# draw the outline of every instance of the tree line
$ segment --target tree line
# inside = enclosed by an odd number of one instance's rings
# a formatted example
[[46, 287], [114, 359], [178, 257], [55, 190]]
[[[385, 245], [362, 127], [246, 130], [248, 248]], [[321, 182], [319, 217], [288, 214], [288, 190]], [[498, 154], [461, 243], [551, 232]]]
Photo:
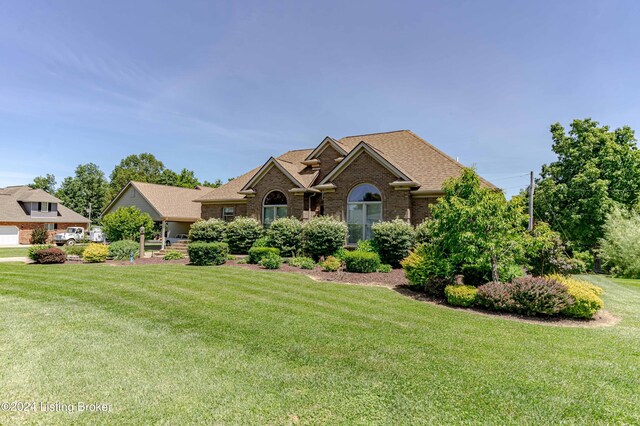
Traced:
[[115, 167], [107, 180], [104, 172], [95, 163], [80, 164], [76, 168], [73, 176], [65, 177], [58, 187], [55, 175], [51, 174], [36, 177], [29, 187], [41, 189], [59, 198], [65, 206], [87, 217], [91, 216], [94, 220], [117, 195], [129, 181], [135, 181], [190, 188], [198, 186], [204, 186], [214, 188], [219, 187], [223, 182], [219, 179], [212, 182], [199, 180], [193, 171], [184, 168], [178, 173], [168, 168], [151, 153], [143, 153], [136, 155], [130, 155], [123, 159]]

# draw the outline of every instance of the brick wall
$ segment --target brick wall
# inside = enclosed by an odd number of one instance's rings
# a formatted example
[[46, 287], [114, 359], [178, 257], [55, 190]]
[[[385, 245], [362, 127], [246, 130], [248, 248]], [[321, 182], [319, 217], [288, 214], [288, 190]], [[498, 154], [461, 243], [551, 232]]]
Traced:
[[318, 177], [316, 179], [316, 184], [320, 182], [337, 164], [334, 160], [342, 155], [330, 145], [325, 148], [317, 158], [320, 162], [320, 168]]
[[335, 192], [324, 193], [324, 214], [334, 216], [346, 221], [346, 208], [348, 195], [352, 188], [362, 183], [369, 183], [374, 185], [382, 192], [383, 212], [383, 221], [391, 220], [397, 217], [407, 220], [411, 219], [411, 200], [409, 191], [397, 191], [388, 184], [397, 180], [396, 176], [365, 152], [363, 152], [341, 173], [332, 181], [336, 186]]
[[414, 226], [419, 224], [423, 222], [427, 217], [431, 217], [431, 209], [438, 201], [437, 197], [424, 197], [420, 198], [412, 198], [412, 211], [411, 222]]
[[[34, 229], [44, 226], [44, 223], [30, 222], [17, 223], [13, 222], [0, 222], [0, 226], [16, 226], [19, 230], [19, 244], [30, 244], [31, 234]], [[86, 231], [88, 224], [86, 223], [57, 223], [57, 230], [49, 231], [48, 243], [53, 243], [53, 238], [55, 234], [61, 232], [69, 227], [83, 227]]]
[[242, 203], [234, 204], [226, 203], [224, 204], [201, 204], [201, 216], [204, 220], [211, 218], [222, 218], [222, 211], [224, 207], [235, 207], [235, 216], [247, 216], [247, 207], [246, 203]]
[[276, 167], [272, 167], [253, 188], [256, 192], [255, 197], [250, 198], [246, 206], [246, 215], [255, 218], [262, 222], [262, 204], [266, 195], [273, 190], [281, 191], [287, 199], [288, 215], [302, 219], [302, 215], [304, 203], [304, 199], [303, 195], [295, 195], [287, 192], [296, 185], [283, 173]]

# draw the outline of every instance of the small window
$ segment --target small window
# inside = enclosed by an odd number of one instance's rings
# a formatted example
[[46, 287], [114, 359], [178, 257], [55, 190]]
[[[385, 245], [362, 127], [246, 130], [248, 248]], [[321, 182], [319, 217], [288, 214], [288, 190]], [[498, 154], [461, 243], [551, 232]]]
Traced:
[[223, 207], [222, 212], [222, 217], [224, 221], [229, 222], [233, 220], [235, 216], [235, 208], [233, 207]]
[[44, 223], [44, 228], [48, 231], [52, 231], [56, 229], [56, 225], [52, 223], [46, 223], [45, 225]]
[[130, 192], [130, 198], [135, 198], [135, 190], [133, 187]]
[[49, 203], [47, 202], [42, 202], [41, 205], [41, 212], [49, 212]]

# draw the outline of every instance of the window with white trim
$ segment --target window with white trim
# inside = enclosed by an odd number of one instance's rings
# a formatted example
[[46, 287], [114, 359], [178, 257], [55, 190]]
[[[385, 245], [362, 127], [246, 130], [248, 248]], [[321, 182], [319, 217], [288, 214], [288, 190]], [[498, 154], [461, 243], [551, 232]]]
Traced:
[[273, 221], [279, 218], [287, 217], [288, 212], [287, 209], [287, 198], [281, 191], [273, 191], [267, 194], [263, 202], [263, 227], [268, 228]]
[[56, 225], [52, 223], [46, 223], [45, 222], [44, 227], [47, 231], [52, 231], [56, 229]]
[[222, 219], [227, 222], [233, 221], [235, 217], [235, 207], [223, 207], [222, 210]]
[[347, 204], [347, 223], [349, 232], [348, 241], [349, 244], [355, 244], [360, 240], [367, 240], [371, 238], [371, 228], [372, 224], [382, 220], [382, 199], [380, 191], [374, 186], [370, 184], [360, 184], [352, 189], [348, 197]]
[[47, 202], [41, 202], [41, 205], [40, 212], [49, 212], [49, 203]]

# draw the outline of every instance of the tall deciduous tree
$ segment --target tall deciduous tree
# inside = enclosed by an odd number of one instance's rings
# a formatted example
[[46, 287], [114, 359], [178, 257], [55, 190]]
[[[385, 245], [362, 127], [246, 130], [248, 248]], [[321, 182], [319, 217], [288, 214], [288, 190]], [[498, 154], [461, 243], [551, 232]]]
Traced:
[[39, 176], [35, 178], [33, 182], [29, 186], [34, 189], [41, 189], [48, 193], [52, 194], [55, 193], [56, 181], [54, 174], [47, 174], [44, 176]]
[[576, 248], [582, 250], [590, 250], [596, 247], [599, 239], [603, 236], [603, 227], [607, 216], [616, 204], [629, 207], [638, 202], [640, 191], [640, 155], [633, 132], [628, 126], [611, 131], [608, 126], [600, 126], [598, 122], [588, 119], [572, 121], [568, 134], [558, 122], [550, 127], [553, 143], [552, 150], [558, 157], [557, 161], [543, 167], [535, 192], [535, 200], [536, 212]]
[[185, 168], [183, 168], [181, 172], [177, 175], [176, 186], [187, 188], [194, 188], [200, 185], [199, 180], [195, 176], [194, 172]]
[[159, 182], [165, 169], [165, 165], [153, 155], [149, 153], [143, 153], [138, 155], [131, 155], [122, 160], [114, 169], [110, 176], [110, 187], [109, 191], [110, 199], [113, 199], [129, 181], [133, 181], [155, 183]]
[[65, 206], [87, 217], [90, 215], [89, 210], [91, 210], [91, 215], [92, 219], [97, 218], [107, 204], [109, 186], [104, 174], [96, 164], [89, 163], [78, 165], [75, 171], [75, 175], [64, 179], [57, 193], [57, 196]]

